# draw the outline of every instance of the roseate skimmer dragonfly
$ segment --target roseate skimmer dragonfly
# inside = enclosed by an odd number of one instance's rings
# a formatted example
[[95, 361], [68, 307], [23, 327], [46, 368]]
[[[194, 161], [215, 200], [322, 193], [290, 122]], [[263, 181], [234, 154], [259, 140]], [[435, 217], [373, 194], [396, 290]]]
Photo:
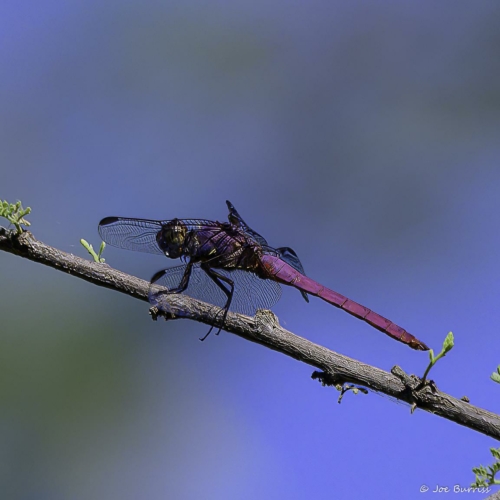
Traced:
[[[182, 293], [219, 307], [222, 314], [222, 326], [229, 310], [252, 315], [260, 308], [270, 309], [281, 297], [281, 284], [292, 286], [300, 291], [307, 302], [309, 294], [318, 297], [360, 319], [393, 338], [417, 350], [429, 350], [426, 345], [402, 328], [367, 308], [335, 292], [306, 276], [297, 254], [289, 247], [274, 248], [269, 246], [266, 240], [247, 225], [231, 203], [226, 201], [229, 210], [228, 223], [199, 219], [188, 219], [154, 220], [114, 217], [104, 218], [99, 225], [99, 232], [103, 240], [110, 245], [126, 249], [164, 255], [169, 258], [183, 260], [184, 264], [159, 271], [151, 279], [149, 301], [156, 306], [161, 295]], [[153, 284], [164, 287], [159, 291], [153, 292]]]

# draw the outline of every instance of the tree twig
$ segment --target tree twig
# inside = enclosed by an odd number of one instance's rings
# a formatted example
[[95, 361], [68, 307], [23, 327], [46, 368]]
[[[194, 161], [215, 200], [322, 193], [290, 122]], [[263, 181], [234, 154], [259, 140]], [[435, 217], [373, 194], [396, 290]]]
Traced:
[[[397, 366], [390, 373], [339, 354], [296, 335], [281, 327], [274, 313], [260, 310], [254, 318], [230, 312], [227, 316], [224, 329], [245, 339], [257, 343], [324, 371], [344, 383], [354, 383], [405, 402], [417, 408], [436, 414], [496, 439], [500, 441], [500, 416], [439, 391], [434, 383], [422, 383], [418, 377], [408, 376]], [[29, 231], [19, 235], [0, 226], [0, 249], [33, 261], [52, 267], [95, 284], [121, 292], [144, 301], [148, 300], [148, 282], [114, 269], [106, 264], [89, 261], [49, 246], [35, 239]], [[163, 315], [167, 319], [186, 318], [212, 325], [218, 325], [217, 309], [210, 305], [183, 295], [162, 295], [161, 311], [152, 307], [153, 318]]]

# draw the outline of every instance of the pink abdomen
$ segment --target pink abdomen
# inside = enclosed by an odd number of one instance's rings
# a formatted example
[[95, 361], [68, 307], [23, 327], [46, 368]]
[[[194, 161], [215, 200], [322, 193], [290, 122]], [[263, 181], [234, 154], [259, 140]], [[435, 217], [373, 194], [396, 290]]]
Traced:
[[428, 350], [428, 346], [402, 328], [396, 325], [389, 320], [363, 306], [324, 286], [299, 272], [291, 266], [278, 257], [267, 254], [261, 255], [261, 261], [263, 268], [269, 279], [275, 280], [283, 284], [291, 286], [320, 298], [331, 304], [344, 310], [354, 316], [365, 321], [377, 329], [397, 340], [407, 344], [413, 349], [422, 350]]

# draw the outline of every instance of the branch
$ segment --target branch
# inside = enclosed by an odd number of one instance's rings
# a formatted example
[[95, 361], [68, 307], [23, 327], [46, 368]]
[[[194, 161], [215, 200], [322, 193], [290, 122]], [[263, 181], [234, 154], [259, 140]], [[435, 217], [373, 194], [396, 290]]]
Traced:
[[[315, 378], [321, 378], [325, 385], [352, 383], [360, 385], [400, 400], [420, 409], [433, 413], [494, 438], [500, 441], [500, 416], [439, 391], [433, 382], [422, 383], [418, 377], [407, 375], [397, 366], [390, 373], [339, 354], [296, 335], [281, 327], [275, 315], [269, 311], [259, 310], [254, 318], [229, 312], [224, 327], [226, 331], [284, 354], [321, 370], [323, 374], [315, 374]], [[30, 232], [16, 233], [0, 226], [0, 249], [62, 271], [100, 286], [109, 288], [147, 302], [150, 283], [112, 268], [106, 264], [92, 262], [56, 249], [36, 240]], [[151, 309], [153, 319], [162, 315], [166, 319], [187, 318], [210, 325], [221, 326], [217, 314], [218, 308], [183, 295], [162, 295], [161, 311], [156, 308]]]

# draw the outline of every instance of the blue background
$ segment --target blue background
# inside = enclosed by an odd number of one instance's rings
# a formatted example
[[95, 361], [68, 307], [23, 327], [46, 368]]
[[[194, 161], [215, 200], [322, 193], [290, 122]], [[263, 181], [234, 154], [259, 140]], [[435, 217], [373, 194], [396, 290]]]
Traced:
[[[496, 2], [256, 1], [252, 2], [68, 1], [7, 1], [0, 7], [0, 197], [32, 206], [32, 232], [43, 242], [84, 257], [80, 237], [98, 246], [97, 222], [105, 216], [116, 215], [160, 219], [186, 217], [226, 220], [225, 199], [231, 200], [247, 222], [276, 246], [293, 246], [311, 277], [395, 321], [438, 351], [449, 329], [455, 333], [456, 348], [431, 371], [440, 389], [500, 413], [499, 387], [488, 378], [500, 362], [499, 338], [500, 104], [500, 5]], [[489, 448], [498, 442], [421, 410], [410, 416], [409, 407], [375, 395], [347, 395], [339, 406], [336, 393], [309, 379], [312, 368], [226, 333], [199, 343], [207, 327], [193, 322], [151, 322], [146, 304], [9, 254], [0, 253], [0, 487], [4, 499], [105, 499], [421, 498], [420, 486], [466, 486], [474, 480], [471, 467], [490, 462]], [[341, 353], [387, 370], [397, 363], [408, 372], [423, 374], [428, 355], [413, 351], [316, 298], [307, 305], [295, 290], [287, 290], [274, 311], [287, 329]], [[146, 279], [173, 262], [154, 256], [108, 248], [104, 254], [109, 265]]]

